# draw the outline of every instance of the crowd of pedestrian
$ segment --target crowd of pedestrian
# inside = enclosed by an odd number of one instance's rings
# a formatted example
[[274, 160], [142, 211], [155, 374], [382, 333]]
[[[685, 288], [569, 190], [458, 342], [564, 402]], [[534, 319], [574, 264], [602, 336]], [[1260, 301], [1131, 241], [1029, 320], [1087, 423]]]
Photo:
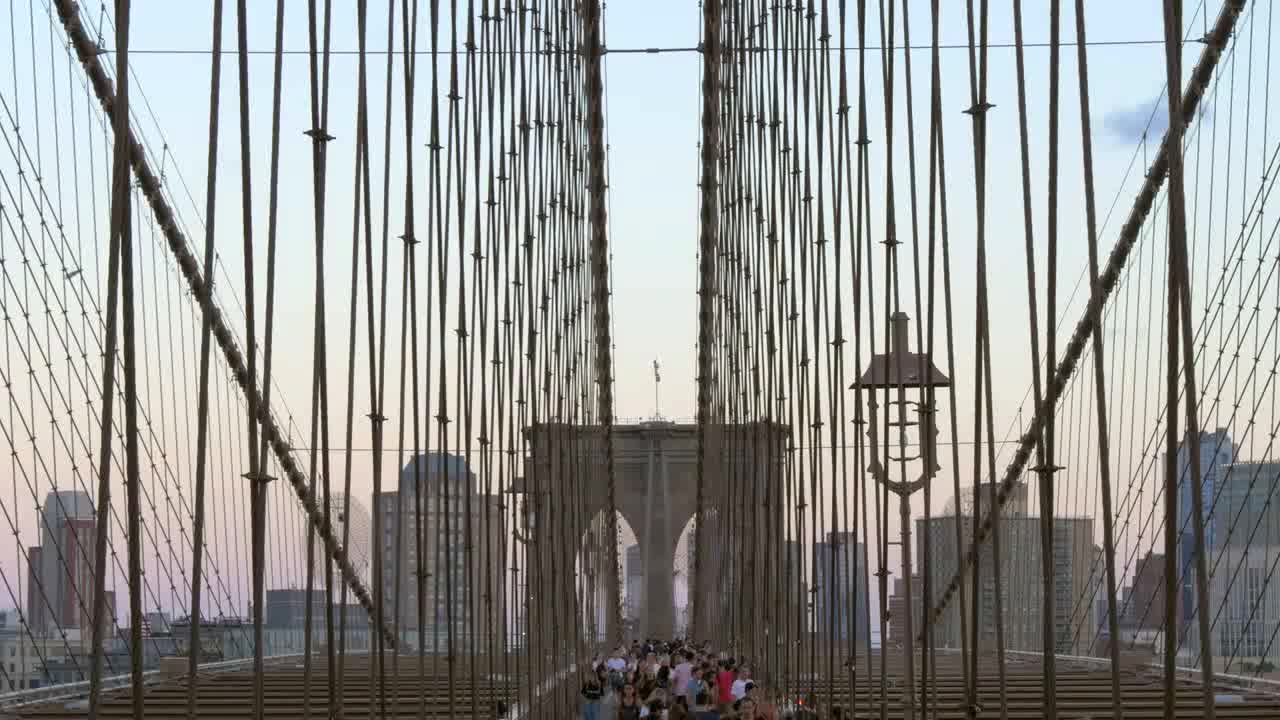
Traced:
[[783, 720], [797, 716], [791, 711], [781, 715], [778, 695], [756, 686], [745, 658], [713, 651], [709, 643], [696, 644], [682, 639], [669, 642], [648, 640], [616, 649], [606, 657], [597, 657], [584, 680], [582, 688], [582, 720], [635, 720], [648, 717], [654, 720]]

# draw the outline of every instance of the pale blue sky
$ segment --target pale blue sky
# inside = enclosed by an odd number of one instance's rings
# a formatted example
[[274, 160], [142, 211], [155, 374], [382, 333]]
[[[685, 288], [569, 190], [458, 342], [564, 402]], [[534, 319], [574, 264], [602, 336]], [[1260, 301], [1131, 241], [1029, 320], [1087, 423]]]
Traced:
[[[697, 157], [700, 55], [685, 53], [671, 55], [617, 54], [607, 57], [612, 233], [619, 417], [638, 417], [652, 413], [651, 362], [656, 356], [664, 366], [663, 414], [692, 417], [696, 295]], [[209, 7], [204, 3], [143, 2], [135, 6], [133, 67], [168, 140], [171, 159], [189, 184], [203, 212], [209, 55], [142, 54], [144, 50], [209, 48]], [[1025, 345], [1015, 318], [1025, 314], [1018, 150], [1012, 49], [991, 50], [989, 172], [988, 236], [993, 273], [992, 304], [1015, 314], [1000, 326], [1005, 341]], [[1160, 45], [1096, 46], [1090, 49], [1099, 207], [1106, 213], [1135, 147], [1131, 139], [1108, 136], [1105, 115], [1150, 108], [1164, 85], [1163, 49]], [[968, 116], [960, 113], [968, 104], [967, 54], [962, 48], [943, 51], [957, 336], [966, 337], [972, 325], [972, 170]], [[283, 151], [282, 257], [310, 258], [310, 147], [301, 135], [309, 112], [305, 54], [287, 57]], [[1061, 256], [1063, 301], [1084, 267], [1078, 117], [1073, 48], [1063, 48], [1061, 152]], [[339, 137], [331, 152], [329, 202], [337, 234], [331, 230], [330, 283], [347, 280], [350, 189], [340, 180], [350, 162], [355, 58], [347, 54], [333, 60], [332, 132]], [[700, 12], [693, 2], [613, 2], [605, 9], [609, 46], [620, 48], [696, 46]], [[234, 154], [236, 81], [234, 55], [224, 64], [223, 129], [219, 211], [221, 256], [238, 284], [238, 157]], [[1159, 1], [1087, 4], [1091, 41], [1158, 40], [1161, 36]], [[1037, 235], [1043, 240], [1048, 48], [1027, 49]], [[254, 217], [264, 218], [269, 119], [270, 55], [256, 55], [252, 61], [256, 186], [260, 194]], [[274, 2], [251, 2], [250, 48], [270, 50]], [[913, 53], [917, 132], [922, 143], [927, 99], [928, 52]], [[883, 137], [878, 54], [871, 51], [868, 88], [872, 138]], [[945, 3], [941, 42], [960, 46], [967, 41], [962, 3]], [[353, 8], [336, 1], [334, 49], [355, 49]], [[310, 327], [310, 303], [285, 300], [278, 309], [304, 344]], [[286, 47], [305, 50], [305, 4], [295, 4], [286, 20]], [[1033, 2], [1024, 11], [1028, 43], [1048, 40], [1046, 8]], [[1012, 40], [1012, 17], [1002, 3], [992, 9], [991, 42]], [[1023, 353], [997, 357], [997, 377], [1029, 379]], [[928, 43], [928, 2], [912, 2], [913, 43]], [[996, 406], [1009, 419], [1027, 383], [1009, 382]], [[385, 46], [385, 16], [371, 9], [370, 48]], [[346, 303], [332, 303], [331, 333], [344, 337]], [[308, 263], [290, 274], [301, 294], [310, 287]], [[303, 405], [309, 389], [302, 385], [284, 388], [292, 405]], [[905, 171], [905, 117], [899, 112], [899, 170]], [[1063, 13], [1063, 38], [1074, 37], [1074, 20], [1069, 3]], [[234, 47], [234, 13], [227, 7], [225, 47]], [[383, 58], [374, 56], [370, 71], [380, 96]], [[972, 375], [966, 351], [956, 375]], [[873, 146], [873, 177], [882, 177], [881, 164]], [[1117, 210], [1126, 211], [1131, 198], [1121, 195]], [[1102, 239], [1104, 249], [1114, 236], [1115, 224]], [[908, 205], [903, 194], [898, 211], [905, 219]], [[196, 215], [189, 206], [183, 212], [189, 223]], [[418, 136], [426, 136], [421, 111]], [[924, 144], [918, 150], [922, 177]]]

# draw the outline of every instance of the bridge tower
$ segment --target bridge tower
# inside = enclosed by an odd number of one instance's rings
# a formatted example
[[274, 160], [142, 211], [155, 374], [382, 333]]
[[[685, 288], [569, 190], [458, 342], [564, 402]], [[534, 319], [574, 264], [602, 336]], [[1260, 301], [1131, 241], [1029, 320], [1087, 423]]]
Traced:
[[[614, 426], [615, 507], [633, 530], [641, 550], [643, 586], [638, 633], [646, 637], [670, 637], [675, 631], [674, 581], [676, 544], [697, 509], [697, 426], [663, 421]], [[528, 592], [529, 628], [550, 628], [548, 598], [574, 598], [574, 574], [561, 569], [575, 567], [576, 556], [584, 550], [585, 537], [568, 544], [560, 541], [571, 528], [570, 513], [577, 514], [576, 526], [585, 532], [597, 515], [608, 510], [608, 479], [603, 454], [603, 432], [600, 427], [542, 423], [526, 430], [529, 451], [515, 489], [525, 499], [525, 541], [529, 543]], [[706, 542], [702, 577], [690, 577], [689, 592], [711, 600], [697, 605], [713, 621], [729, 610], [731, 598], [718, 598], [714, 590], [731, 570], [726, 549], [741, 558], [764, 557], [769, 537], [781, 537], [784, 517], [781, 503], [777, 500], [788, 434], [781, 426], [755, 423], [712, 427], [707, 432], [709, 464], [704, 481], [704, 535]], [[612, 637], [619, 617], [616, 598], [609, 598], [603, 637]], [[754, 573], [763, 584], [765, 568], [762, 561]], [[617, 587], [608, 576], [601, 579], [609, 587]], [[702, 627], [720, 627], [723, 622], [712, 622]], [[726, 517], [733, 527], [720, 524]]]

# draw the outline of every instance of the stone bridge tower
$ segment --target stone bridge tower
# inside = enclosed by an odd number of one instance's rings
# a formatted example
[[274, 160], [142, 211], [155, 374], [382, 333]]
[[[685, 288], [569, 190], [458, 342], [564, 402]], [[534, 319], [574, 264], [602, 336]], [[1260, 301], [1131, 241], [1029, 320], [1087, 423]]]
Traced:
[[[543, 423], [526, 429], [529, 451], [516, 490], [526, 500], [530, 565], [528, 573], [529, 628], [545, 628], [552, 621], [549, 599], [559, 603], [575, 597], [576, 555], [586, 549], [586, 531], [608, 506], [608, 481], [603, 454], [603, 432], [601, 427]], [[640, 548], [643, 575], [638, 632], [641, 637], [671, 637], [675, 631], [674, 581], [676, 544], [697, 508], [697, 426], [653, 421], [614, 427], [615, 499], [617, 509], [633, 530]], [[715, 587], [725, 587], [723, 575], [729, 571], [725, 544], [740, 558], [764, 553], [770, 537], [782, 537], [784, 525], [780, 488], [790, 434], [780, 425], [756, 423], [713, 427], [707, 430], [707, 460], [704, 472], [704, 550], [699, 578], [690, 566], [689, 592], [702, 600], [695, 604], [701, 618], [692, 619], [700, 628], [717, 627], [731, 600], [717, 596]], [[613, 637], [617, 598], [601, 611], [608, 625], [604, 637]], [[607, 574], [596, 579], [609, 588]], [[566, 543], [577, 529], [583, 536]], [[763, 564], [755, 574], [764, 582]], [[727, 536], [725, 522], [732, 526]]]

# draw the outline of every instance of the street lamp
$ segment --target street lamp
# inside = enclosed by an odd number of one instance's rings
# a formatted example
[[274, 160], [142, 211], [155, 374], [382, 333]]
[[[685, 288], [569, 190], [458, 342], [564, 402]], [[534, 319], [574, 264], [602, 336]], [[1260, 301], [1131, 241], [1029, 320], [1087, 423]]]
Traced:
[[[850, 389], [866, 390], [869, 413], [869, 437], [871, 449], [868, 470], [880, 484], [899, 497], [899, 506], [906, 610], [904, 651], [905, 657], [905, 719], [914, 720], [914, 640], [912, 592], [912, 556], [909, 497], [927, 484], [940, 468], [936, 461], [936, 429], [932, 399], [934, 389], [949, 386], [950, 380], [933, 365], [928, 356], [909, 352], [908, 328], [909, 318], [904, 312], [896, 312], [891, 319], [891, 342], [887, 353], [872, 356], [868, 369]], [[896, 429], [898, 437], [898, 455], [891, 454], [886, 443], [882, 462], [879, 434], [877, 391], [883, 391], [888, 405], [886, 427]], [[919, 455], [907, 455], [908, 433], [911, 427], [916, 427]], [[879, 573], [882, 601], [887, 591], [883, 567]], [[895, 462], [899, 468], [897, 480], [891, 477], [889, 468]], [[912, 479], [909, 468], [919, 462], [919, 471]]]

